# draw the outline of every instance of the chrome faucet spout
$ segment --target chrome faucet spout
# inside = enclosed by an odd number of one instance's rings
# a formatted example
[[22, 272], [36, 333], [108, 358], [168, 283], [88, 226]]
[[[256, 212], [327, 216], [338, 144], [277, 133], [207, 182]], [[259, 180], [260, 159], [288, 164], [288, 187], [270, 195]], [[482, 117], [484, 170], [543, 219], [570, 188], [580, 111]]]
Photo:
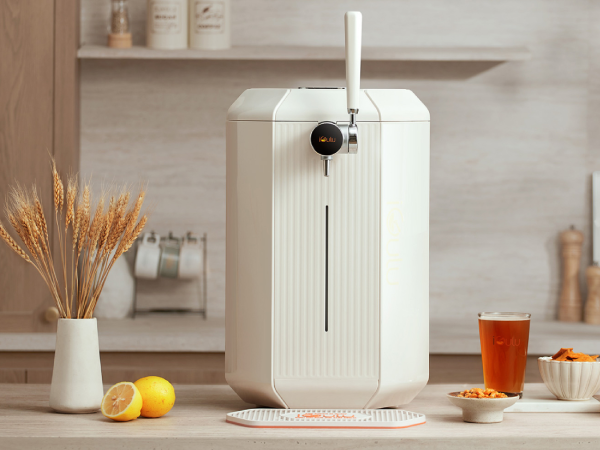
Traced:
[[333, 159], [330, 157], [322, 157], [323, 162], [324, 166], [324, 175], [325, 177], [329, 177], [330, 171], [330, 161]]

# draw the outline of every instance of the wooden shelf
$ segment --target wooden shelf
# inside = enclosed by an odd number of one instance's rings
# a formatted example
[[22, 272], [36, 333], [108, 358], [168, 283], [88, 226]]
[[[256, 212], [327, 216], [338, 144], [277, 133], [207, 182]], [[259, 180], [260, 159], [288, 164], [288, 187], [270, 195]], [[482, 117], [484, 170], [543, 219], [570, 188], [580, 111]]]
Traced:
[[[78, 58], [83, 59], [154, 59], [177, 60], [256, 60], [304, 61], [317, 60], [342, 61], [346, 58], [343, 47], [258, 46], [236, 47], [227, 50], [217, 51], [205, 51], [188, 49], [182, 50], [155, 50], [139, 46], [135, 46], [129, 49], [115, 49], [97, 45], [83, 45], [78, 52]], [[410, 47], [364, 47], [362, 53], [362, 61], [522, 61], [531, 59], [531, 52], [525, 47]]]

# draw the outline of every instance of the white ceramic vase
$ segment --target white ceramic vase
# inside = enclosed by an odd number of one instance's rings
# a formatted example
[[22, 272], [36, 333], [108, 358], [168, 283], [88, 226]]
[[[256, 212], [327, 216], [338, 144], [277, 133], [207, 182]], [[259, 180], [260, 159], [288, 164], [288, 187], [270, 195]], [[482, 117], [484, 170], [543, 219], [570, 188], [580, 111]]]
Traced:
[[103, 396], [103, 389], [98, 338], [97, 319], [59, 319], [56, 337], [56, 346], [50, 396], [50, 407], [58, 412], [69, 413], [91, 413], [99, 410]]

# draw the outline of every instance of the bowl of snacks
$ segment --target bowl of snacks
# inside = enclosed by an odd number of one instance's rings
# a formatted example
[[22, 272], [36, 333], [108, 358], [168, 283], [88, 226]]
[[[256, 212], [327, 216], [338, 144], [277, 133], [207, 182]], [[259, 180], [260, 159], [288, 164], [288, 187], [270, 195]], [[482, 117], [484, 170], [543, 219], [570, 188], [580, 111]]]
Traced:
[[493, 423], [502, 422], [504, 410], [516, 403], [519, 398], [519, 394], [506, 394], [490, 389], [474, 388], [466, 391], [449, 393], [447, 396], [450, 402], [462, 409], [464, 421], [472, 423]]
[[600, 361], [597, 360], [598, 355], [590, 355], [583, 353], [575, 353], [572, 348], [561, 348], [553, 357], [540, 357], [538, 360], [538, 365], [543, 381], [550, 392], [560, 400], [577, 401], [583, 401], [591, 399], [594, 394], [600, 389]]

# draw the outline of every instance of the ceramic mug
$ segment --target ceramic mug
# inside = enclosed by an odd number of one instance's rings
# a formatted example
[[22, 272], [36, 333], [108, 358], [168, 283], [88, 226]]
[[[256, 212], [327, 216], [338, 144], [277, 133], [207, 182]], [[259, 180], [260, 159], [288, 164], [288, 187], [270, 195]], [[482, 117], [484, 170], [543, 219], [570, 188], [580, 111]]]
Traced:
[[179, 261], [178, 278], [186, 280], [194, 279], [199, 277], [201, 273], [203, 256], [202, 248], [200, 240], [195, 236], [188, 232], [186, 239], [182, 240], [182, 244], [180, 248]]
[[163, 277], [187, 280], [198, 278], [201, 274], [203, 255], [201, 244], [199, 239], [190, 233], [184, 238], [175, 238], [171, 233], [163, 245], [160, 260], [159, 274]]
[[159, 264], [161, 259], [160, 236], [153, 232], [151, 233], [145, 233], [141, 242], [138, 246], [136, 255], [134, 272], [136, 277], [144, 279], [154, 279], [158, 278], [159, 270]]
[[160, 263], [159, 272], [160, 276], [170, 278], [177, 278], [178, 276], [180, 255], [180, 239], [176, 238], [170, 233], [168, 238], [163, 245], [162, 252], [160, 258]]

